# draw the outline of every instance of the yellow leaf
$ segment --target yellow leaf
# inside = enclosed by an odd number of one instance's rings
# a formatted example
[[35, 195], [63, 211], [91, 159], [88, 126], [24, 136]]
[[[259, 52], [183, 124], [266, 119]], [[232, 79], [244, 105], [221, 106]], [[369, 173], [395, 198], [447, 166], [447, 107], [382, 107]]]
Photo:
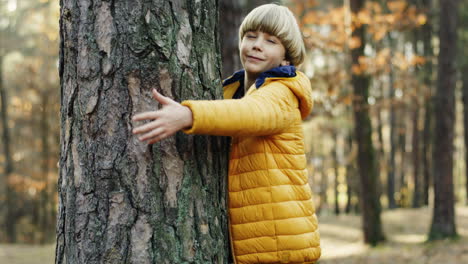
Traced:
[[378, 27], [376, 32], [373, 35], [374, 40], [378, 41], [382, 39], [386, 35], [387, 31], [386, 27], [382, 26], [381, 26], [379, 27]]
[[425, 57], [419, 56], [414, 56], [411, 61], [411, 65], [420, 65], [425, 63], [426, 61]]
[[427, 20], [427, 16], [423, 14], [419, 14], [417, 17], [417, 21], [419, 25], [423, 25], [426, 24]]
[[391, 1], [387, 2], [387, 5], [389, 9], [393, 12], [402, 12], [407, 6], [407, 5], [406, 1], [401, 0], [397, 0], [395, 1]]
[[362, 24], [370, 24], [371, 22], [371, 17], [369, 11], [364, 9], [365, 10], [360, 11], [358, 14], [358, 19], [361, 23]]
[[361, 74], [362, 72], [360, 65], [356, 64], [352, 65], [352, 72], [357, 75]]
[[358, 37], [352, 37], [349, 41], [349, 43], [348, 44], [350, 49], [355, 49], [360, 47], [361, 45], [361, 39]]
[[377, 54], [376, 58], [376, 62], [377, 66], [381, 67], [386, 65], [389, 64], [390, 49], [389, 48], [385, 48]]

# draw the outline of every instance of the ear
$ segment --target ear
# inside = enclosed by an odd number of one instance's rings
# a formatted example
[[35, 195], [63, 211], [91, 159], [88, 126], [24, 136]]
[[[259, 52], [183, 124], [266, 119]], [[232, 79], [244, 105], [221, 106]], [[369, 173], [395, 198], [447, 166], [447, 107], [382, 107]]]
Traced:
[[290, 64], [290, 62], [286, 60], [283, 60], [280, 65], [283, 66], [289, 66]]

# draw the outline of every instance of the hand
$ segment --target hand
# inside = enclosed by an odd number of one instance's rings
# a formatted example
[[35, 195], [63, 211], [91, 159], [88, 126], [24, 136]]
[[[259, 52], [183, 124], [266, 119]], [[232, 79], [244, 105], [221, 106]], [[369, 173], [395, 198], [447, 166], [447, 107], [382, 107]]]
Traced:
[[187, 107], [180, 104], [169, 98], [162, 95], [154, 89], [152, 91], [154, 99], [158, 101], [162, 106], [161, 110], [154, 111], [150, 111], [137, 114], [132, 118], [133, 121], [152, 120], [151, 122], [137, 127], [132, 130], [133, 134], [143, 134], [137, 138], [141, 141], [145, 141], [150, 145], [170, 136], [182, 129], [191, 127], [193, 123], [192, 111]]

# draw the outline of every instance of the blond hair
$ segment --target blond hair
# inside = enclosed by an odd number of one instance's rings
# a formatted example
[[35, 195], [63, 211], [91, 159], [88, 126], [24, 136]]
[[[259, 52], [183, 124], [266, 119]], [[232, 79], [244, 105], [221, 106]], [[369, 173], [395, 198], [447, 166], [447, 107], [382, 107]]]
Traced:
[[304, 61], [305, 55], [305, 49], [304, 44], [300, 30], [296, 20], [292, 12], [286, 7], [273, 4], [265, 4], [253, 9], [244, 19], [239, 29], [239, 47], [245, 34], [250, 31], [261, 31], [278, 37], [286, 50], [286, 59], [296, 66], [300, 65]]

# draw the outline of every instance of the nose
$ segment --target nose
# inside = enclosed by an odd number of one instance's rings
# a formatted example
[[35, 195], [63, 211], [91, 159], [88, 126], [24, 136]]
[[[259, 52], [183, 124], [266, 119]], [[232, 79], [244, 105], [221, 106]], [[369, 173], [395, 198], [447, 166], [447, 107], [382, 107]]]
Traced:
[[262, 50], [263, 46], [262, 48], [262, 44], [263, 42], [262, 37], [257, 37], [254, 42], [253, 45], [252, 49], [253, 48], [255, 50]]

